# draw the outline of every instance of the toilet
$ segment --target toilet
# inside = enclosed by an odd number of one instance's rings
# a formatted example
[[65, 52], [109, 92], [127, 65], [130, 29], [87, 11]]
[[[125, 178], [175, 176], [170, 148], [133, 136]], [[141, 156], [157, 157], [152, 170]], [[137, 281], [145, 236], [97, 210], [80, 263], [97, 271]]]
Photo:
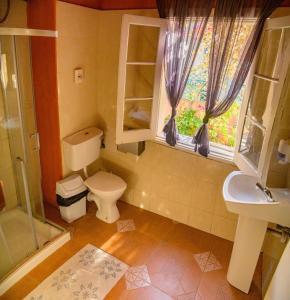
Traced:
[[63, 139], [63, 149], [65, 162], [68, 168], [73, 171], [79, 171], [83, 168], [86, 179], [84, 183], [90, 191], [87, 197], [88, 201], [93, 201], [96, 203], [97, 209], [96, 217], [107, 223], [112, 223], [119, 219], [120, 215], [116, 204], [126, 189], [127, 185], [124, 180], [116, 175], [104, 171], [100, 171], [91, 176], [88, 176], [87, 171], [87, 166], [99, 158], [101, 145], [101, 139], [103, 132], [99, 129], [95, 127], [91, 127], [80, 131]]

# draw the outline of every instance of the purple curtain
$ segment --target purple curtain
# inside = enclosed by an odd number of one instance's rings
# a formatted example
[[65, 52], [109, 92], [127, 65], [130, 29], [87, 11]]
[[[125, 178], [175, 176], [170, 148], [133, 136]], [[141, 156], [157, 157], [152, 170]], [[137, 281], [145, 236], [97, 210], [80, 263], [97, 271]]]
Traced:
[[[203, 124], [198, 130], [192, 141], [195, 146], [195, 151], [206, 157], [209, 155], [208, 121], [225, 113], [231, 106], [243, 85], [246, 78], [255, 54], [266, 18], [281, 4], [282, 0], [217, 0], [214, 13], [213, 22], [213, 29], [210, 54], [205, 112]], [[238, 44], [243, 37], [245, 40], [243, 50], [239, 51], [238, 63], [233, 70], [232, 59], [233, 55]], [[255, 18], [255, 20], [248, 35], [245, 39], [243, 31], [246, 26], [250, 26], [247, 20], [248, 17]]]
[[168, 97], [172, 110], [171, 116], [163, 130], [165, 134], [167, 143], [172, 146], [175, 146], [178, 135], [175, 122], [176, 109], [183, 94], [185, 86], [199, 47], [210, 14], [213, 6], [213, 0], [157, 0], [157, 5], [160, 17], [167, 18], [169, 22], [166, 40], [164, 58], [164, 69], [166, 89]]

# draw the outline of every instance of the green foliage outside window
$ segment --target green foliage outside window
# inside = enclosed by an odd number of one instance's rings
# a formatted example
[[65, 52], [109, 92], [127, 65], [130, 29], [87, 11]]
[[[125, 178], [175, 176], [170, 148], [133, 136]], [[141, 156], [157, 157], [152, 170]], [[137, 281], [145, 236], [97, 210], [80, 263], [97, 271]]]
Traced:
[[[240, 108], [240, 103], [235, 102], [229, 110], [224, 114], [216, 119], [210, 120], [208, 125], [209, 129], [209, 135], [210, 141], [216, 143], [231, 147], [233, 147], [235, 143], [236, 130], [237, 120]], [[202, 118], [199, 113], [199, 112], [190, 108], [180, 111], [176, 117], [176, 125], [179, 133], [186, 136], [193, 136], [202, 124]]]
[[[179, 133], [186, 136], [193, 136], [202, 124], [202, 120], [204, 116], [204, 108], [206, 97], [207, 82], [208, 78], [209, 58], [212, 34], [212, 24], [210, 21], [208, 24], [195, 61], [190, 73], [183, 96], [177, 109], [176, 121], [176, 125]], [[244, 92], [244, 88], [243, 87], [230, 109], [223, 115], [215, 119], [211, 119], [208, 124], [210, 141], [216, 143], [231, 147], [233, 147], [235, 143], [236, 131], [240, 108]], [[220, 97], [223, 98], [230, 86], [231, 79], [234, 73], [235, 66], [238, 62], [239, 53], [241, 52], [246, 39], [251, 31], [251, 23], [245, 23], [239, 36], [239, 41], [233, 50], [232, 59], [228, 67], [228, 70], [224, 86]], [[169, 116], [167, 116], [165, 122], [168, 120]]]

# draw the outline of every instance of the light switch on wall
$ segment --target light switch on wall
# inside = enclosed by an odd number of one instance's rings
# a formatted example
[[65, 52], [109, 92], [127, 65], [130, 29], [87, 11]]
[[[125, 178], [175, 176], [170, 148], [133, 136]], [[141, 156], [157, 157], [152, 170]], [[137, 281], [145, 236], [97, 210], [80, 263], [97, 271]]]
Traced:
[[83, 82], [84, 76], [84, 70], [80, 68], [76, 68], [74, 71], [74, 79], [75, 83], [77, 83], [78, 84]]

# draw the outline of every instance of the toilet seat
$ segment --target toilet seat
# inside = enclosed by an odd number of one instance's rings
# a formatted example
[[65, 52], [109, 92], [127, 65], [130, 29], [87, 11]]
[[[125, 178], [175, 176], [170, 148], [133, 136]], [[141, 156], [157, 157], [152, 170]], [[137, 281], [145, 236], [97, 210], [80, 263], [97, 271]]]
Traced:
[[92, 192], [97, 194], [99, 192], [113, 192], [121, 190], [125, 190], [126, 186], [127, 186], [124, 180], [123, 180], [119, 177], [111, 173], [100, 171], [85, 180], [85, 184]]

